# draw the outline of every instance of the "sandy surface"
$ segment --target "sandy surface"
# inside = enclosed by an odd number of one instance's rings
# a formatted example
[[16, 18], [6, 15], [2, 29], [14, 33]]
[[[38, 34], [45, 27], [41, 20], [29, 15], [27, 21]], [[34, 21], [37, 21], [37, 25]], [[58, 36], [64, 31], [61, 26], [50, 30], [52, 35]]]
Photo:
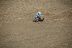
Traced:
[[[72, 0], [0, 0], [0, 48], [72, 48]], [[42, 12], [42, 16], [46, 19], [42, 22], [33, 22], [34, 17], [36, 12], [37, 12], [40, 11]]]

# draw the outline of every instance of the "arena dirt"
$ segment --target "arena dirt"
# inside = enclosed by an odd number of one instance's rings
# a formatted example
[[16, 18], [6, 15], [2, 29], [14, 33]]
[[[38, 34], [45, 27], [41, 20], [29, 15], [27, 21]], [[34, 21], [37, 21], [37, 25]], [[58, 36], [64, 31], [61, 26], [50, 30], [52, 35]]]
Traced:
[[[0, 0], [0, 48], [72, 48], [72, 0]], [[40, 11], [42, 12], [42, 17], [43, 17], [46, 19], [42, 22], [33, 22], [34, 17], [36, 12], [37, 12]]]

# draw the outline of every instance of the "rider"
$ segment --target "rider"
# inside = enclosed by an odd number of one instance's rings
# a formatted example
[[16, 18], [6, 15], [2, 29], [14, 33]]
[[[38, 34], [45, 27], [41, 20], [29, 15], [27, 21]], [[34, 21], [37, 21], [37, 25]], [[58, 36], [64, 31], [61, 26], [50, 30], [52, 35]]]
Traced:
[[35, 22], [37, 18], [40, 19], [41, 19], [41, 12], [37, 12], [35, 17], [34, 20]]

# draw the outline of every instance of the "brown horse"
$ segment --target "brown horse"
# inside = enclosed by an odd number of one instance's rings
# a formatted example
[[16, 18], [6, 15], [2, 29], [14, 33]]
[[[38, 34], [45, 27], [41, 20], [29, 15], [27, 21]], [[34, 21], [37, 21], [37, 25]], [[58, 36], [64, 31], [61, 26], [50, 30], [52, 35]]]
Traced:
[[42, 21], [45, 19], [43, 18], [38, 18], [33, 22], [37, 22]]

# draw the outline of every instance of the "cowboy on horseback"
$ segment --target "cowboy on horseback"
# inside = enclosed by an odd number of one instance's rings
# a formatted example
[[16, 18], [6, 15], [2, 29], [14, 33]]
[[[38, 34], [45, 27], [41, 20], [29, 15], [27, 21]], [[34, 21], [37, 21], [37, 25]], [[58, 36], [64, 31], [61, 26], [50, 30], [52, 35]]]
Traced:
[[42, 20], [41, 16], [41, 12], [37, 12], [35, 18], [34, 17], [34, 22], [43, 21], [45, 19], [43, 18]]

